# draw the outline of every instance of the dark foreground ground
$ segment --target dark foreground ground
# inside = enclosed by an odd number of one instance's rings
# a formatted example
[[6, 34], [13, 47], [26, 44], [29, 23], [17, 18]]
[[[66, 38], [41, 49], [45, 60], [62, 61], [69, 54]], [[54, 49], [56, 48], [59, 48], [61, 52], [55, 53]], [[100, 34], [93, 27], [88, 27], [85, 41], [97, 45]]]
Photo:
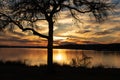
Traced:
[[104, 69], [106, 68], [100, 67], [93, 68], [89, 69], [91, 68], [77, 67], [78, 68], [74, 67], [71, 67], [67, 65], [61, 66], [56, 64], [55, 63], [53, 67], [54, 71], [53, 72], [49, 72], [47, 69], [46, 65], [38, 67], [37, 66], [33, 66], [31, 67], [19, 62], [0, 62], [0, 80], [120, 80], [120, 69], [110, 68]]

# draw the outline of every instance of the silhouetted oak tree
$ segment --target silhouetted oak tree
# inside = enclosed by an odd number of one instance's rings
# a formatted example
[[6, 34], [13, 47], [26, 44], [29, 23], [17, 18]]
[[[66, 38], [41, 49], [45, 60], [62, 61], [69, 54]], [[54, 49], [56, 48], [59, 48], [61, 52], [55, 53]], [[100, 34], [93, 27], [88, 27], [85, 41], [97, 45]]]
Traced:
[[[10, 27], [10, 23], [12, 25], [11, 28], [13, 28], [15, 26], [19, 27], [22, 31], [32, 31], [34, 35], [37, 35], [48, 40], [48, 47], [47, 45], [48, 52], [48, 56], [47, 60], [48, 68], [52, 69], [53, 61], [53, 29], [55, 21], [56, 15], [58, 13], [62, 11], [70, 11], [68, 12], [72, 15], [70, 16], [74, 18], [77, 20], [79, 20], [79, 17], [77, 17], [79, 14], [84, 13], [92, 13], [96, 20], [100, 22], [104, 20], [108, 15], [109, 11], [110, 11], [114, 8], [114, 4], [111, 3], [107, 0], [1, 0], [0, 3], [0, 30], [4, 30], [9, 24]], [[47, 21], [48, 25], [48, 35], [44, 35], [37, 31], [35, 23], [37, 21], [44, 21], [42, 20]], [[32, 26], [30, 27], [26, 27], [22, 24], [26, 21], [29, 26]]]

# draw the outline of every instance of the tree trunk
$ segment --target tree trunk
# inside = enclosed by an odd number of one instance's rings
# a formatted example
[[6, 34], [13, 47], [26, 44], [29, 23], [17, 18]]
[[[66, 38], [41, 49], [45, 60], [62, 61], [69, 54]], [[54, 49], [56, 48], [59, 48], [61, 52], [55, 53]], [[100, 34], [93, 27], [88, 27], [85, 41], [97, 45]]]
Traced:
[[51, 71], [53, 70], [53, 23], [54, 25], [52, 18], [49, 18], [48, 23], [49, 27], [49, 31], [48, 35], [49, 33], [48, 42], [48, 47], [47, 45], [48, 51], [47, 49], [48, 54], [47, 59], [48, 70]]

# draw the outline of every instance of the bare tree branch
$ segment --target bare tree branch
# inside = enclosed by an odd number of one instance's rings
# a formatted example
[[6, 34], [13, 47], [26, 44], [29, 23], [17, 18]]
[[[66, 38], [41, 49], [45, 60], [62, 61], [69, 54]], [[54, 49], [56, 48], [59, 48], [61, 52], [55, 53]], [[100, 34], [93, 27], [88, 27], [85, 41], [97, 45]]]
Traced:
[[[28, 31], [28, 30], [33, 32], [33, 34], [38, 36], [44, 38], [48, 39], [48, 36], [41, 34], [36, 31], [32, 28], [23, 28], [23, 27], [20, 23], [19, 21], [14, 21], [11, 17], [6, 15], [7, 14], [0, 13], [1, 15], [7, 18], [7, 20], [2, 20], [3, 22], [8, 22], [2, 26], [3, 27], [0, 27], [1, 30], [6, 27], [9, 23], [13, 23], [17, 26], [23, 31]], [[1, 21], [1, 20], [0, 20], [0, 21]]]
[[23, 31], [28, 31], [28, 30], [33, 32], [33, 34], [38, 36], [44, 38], [48, 39], [48, 36], [41, 34], [36, 31], [32, 28], [23, 28], [23, 27], [19, 22], [11, 21], [16, 25]]

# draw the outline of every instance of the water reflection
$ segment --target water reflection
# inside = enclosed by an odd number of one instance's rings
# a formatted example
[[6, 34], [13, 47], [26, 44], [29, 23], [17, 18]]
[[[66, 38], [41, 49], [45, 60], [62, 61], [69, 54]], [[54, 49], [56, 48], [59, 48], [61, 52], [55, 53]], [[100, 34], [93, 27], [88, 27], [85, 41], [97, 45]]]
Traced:
[[67, 63], [68, 60], [67, 59], [66, 50], [56, 49], [58, 50], [54, 50], [53, 61], [56, 63], [65, 64], [63, 63], [67, 64], [68, 62]]
[[45, 54], [48, 52], [44, 49], [33, 49], [29, 48], [31, 49], [16, 48], [4, 48], [6, 49], [2, 48], [0, 50], [0, 59], [4, 61], [9, 61], [7, 60], [12, 61], [19, 61], [26, 62], [26, 64], [31, 65], [35, 65], [46, 64], [47, 55]]
[[[87, 50], [78, 50], [62, 49], [54, 49], [54, 52], [53, 59], [55, 63], [58, 63], [62, 65], [63, 64], [71, 64], [72, 59], [76, 59], [77, 58], [82, 59], [83, 55], [83, 54], [89, 57], [92, 57], [90, 66], [97, 66], [101, 65], [105, 67], [111, 67], [120, 68], [120, 52], [103, 51], [99, 51]], [[46, 49], [26, 48], [0, 48], [0, 60], [7, 61], [7, 60], [12, 61], [20, 61], [24, 62], [29, 65], [37, 65], [46, 64], [47, 62], [47, 51]]]

